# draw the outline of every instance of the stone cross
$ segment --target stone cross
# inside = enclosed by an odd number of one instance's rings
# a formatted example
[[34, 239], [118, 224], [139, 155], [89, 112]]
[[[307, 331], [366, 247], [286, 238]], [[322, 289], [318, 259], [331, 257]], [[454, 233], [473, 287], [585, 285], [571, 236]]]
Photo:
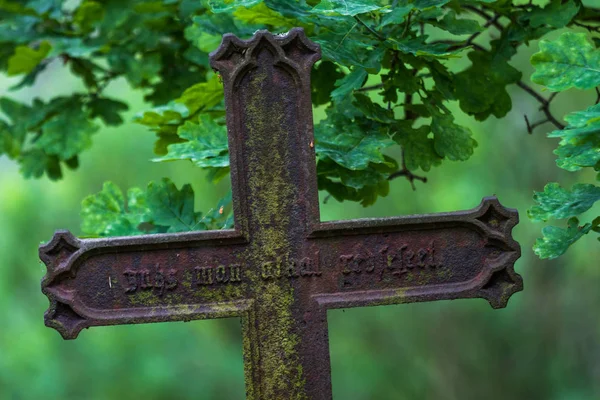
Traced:
[[520, 254], [519, 244], [510, 235], [519, 218], [515, 210], [504, 208], [495, 197], [485, 198], [475, 209], [450, 213], [328, 222], [320, 222], [310, 90], [310, 69], [320, 57], [320, 47], [307, 39], [303, 31], [297, 28], [282, 36], [260, 31], [246, 42], [228, 33], [210, 58], [212, 67], [222, 74], [225, 96], [235, 223], [233, 229], [99, 239], [77, 239], [66, 231], [58, 231], [50, 242], [40, 247], [40, 256], [49, 270], [42, 282], [42, 291], [51, 300], [44, 324], [57, 330], [66, 339], [74, 339], [83, 328], [109, 325], [235, 317], [241, 317], [247, 399], [332, 399], [327, 319], [327, 309], [396, 304], [458, 298], [484, 298], [495, 308], [505, 307], [510, 296], [522, 288], [522, 278], [512, 269]]

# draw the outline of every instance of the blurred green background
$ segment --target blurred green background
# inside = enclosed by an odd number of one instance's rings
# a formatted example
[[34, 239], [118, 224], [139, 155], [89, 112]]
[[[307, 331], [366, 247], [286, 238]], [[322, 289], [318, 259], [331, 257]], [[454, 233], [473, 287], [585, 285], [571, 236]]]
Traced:
[[[480, 146], [469, 162], [445, 164], [428, 174], [429, 182], [412, 191], [407, 180], [393, 180], [390, 196], [365, 209], [357, 204], [336, 202], [321, 193], [321, 219], [326, 220], [450, 211], [475, 207], [483, 196], [496, 194], [504, 205], [518, 209], [522, 220], [513, 233], [524, 251], [515, 268], [525, 281], [525, 291], [513, 296], [505, 310], [493, 310], [485, 300], [479, 299], [330, 311], [329, 318], [334, 398], [339, 399], [554, 399], [575, 400], [600, 399], [600, 247], [592, 237], [583, 238], [557, 261], [539, 261], [530, 249], [541, 228], [525, 217], [533, 193], [549, 181], [558, 181], [568, 186], [578, 180], [591, 182], [592, 176], [577, 175], [556, 168], [552, 152], [557, 142], [546, 138], [542, 129], [528, 136], [522, 114], [538, 115], [537, 104], [517, 87], [513, 87], [513, 111], [504, 119], [477, 123], [460, 116], [458, 123], [469, 123]], [[238, 319], [96, 328], [82, 332], [77, 341], [63, 341], [57, 332], [43, 326], [43, 314], [48, 304], [38, 285], [46, 269], [38, 260], [37, 245], [50, 239], [55, 229], [69, 229], [80, 235], [80, 200], [100, 190], [103, 181], [112, 180], [124, 189], [168, 176], [178, 184], [193, 182], [198, 210], [208, 211], [228, 190], [226, 181], [215, 188], [206, 182], [204, 172], [184, 162], [161, 164], [151, 163], [154, 135], [138, 125], [128, 123], [117, 129], [104, 129], [95, 136], [93, 147], [82, 155], [80, 169], [67, 172], [63, 181], [24, 180], [13, 163], [0, 156], [0, 399], [244, 399], [240, 325]], [[28, 100], [36, 96], [47, 99], [79, 89], [60, 64], [55, 62], [34, 88], [12, 94], [7, 91], [17, 80], [0, 76], [0, 94]], [[556, 116], [584, 108], [595, 100], [591, 94], [573, 91], [560, 95], [552, 106]], [[131, 115], [145, 108], [141, 94], [130, 91], [124, 82], [117, 82], [107, 90], [107, 95], [131, 102]], [[530, 76], [527, 50], [512, 63]], [[323, 110], [316, 110], [315, 119], [323, 118]]]

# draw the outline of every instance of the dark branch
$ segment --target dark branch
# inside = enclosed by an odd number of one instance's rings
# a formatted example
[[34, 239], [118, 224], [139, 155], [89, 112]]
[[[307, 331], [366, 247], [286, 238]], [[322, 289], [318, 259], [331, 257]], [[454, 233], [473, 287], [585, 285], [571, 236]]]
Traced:
[[427, 182], [427, 178], [423, 176], [416, 175], [407, 169], [402, 169], [402, 170], [392, 173], [388, 178], [388, 180], [392, 180], [402, 176], [406, 177], [407, 179], [410, 183], [413, 190], [416, 190], [416, 187], [414, 183], [414, 180], [419, 180], [425, 183]]
[[356, 91], [358, 92], [375, 90], [383, 88], [383, 83], [379, 83], [381, 84], [369, 85], [371, 86], [365, 86], [355, 90]]
[[533, 123], [530, 122], [529, 119], [525, 113], [524, 118], [527, 126], [527, 130], [529, 134], [532, 134], [534, 129], [543, 124], [550, 122], [548, 119], [544, 119]]
[[388, 180], [392, 180], [404, 176], [409, 181], [413, 190], [416, 190], [416, 187], [413, 181], [418, 180], [424, 183], [428, 182], [426, 177], [417, 175], [411, 172], [406, 166], [404, 151], [403, 147], [401, 150], [401, 159], [402, 169], [393, 173], [389, 175]]
[[409, 12], [407, 18], [405, 26], [401, 35], [401, 39], [402, 38], [405, 36], [409, 29], [411, 21], [412, 16], [412, 12], [413, 11]]
[[379, 40], [381, 41], [385, 41], [386, 39], [385, 37], [380, 34], [371, 27], [361, 20], [358, 16], [359, 15], [355, 15], [354, 17], [356, 21], [362, 25], [364, 27], [371, 33]]
[[573, 21], [572, 24], [586, 29], [589, 32], [600, 32], [600, 27], [598, 26], [594, 26], [587, 24], [581, 23], [577, 21]]
[[473, 6], [465, 5], [461, 7], [472, 12], [480, 16], [486, 20], [488, 21], [492, 21], [491, 25], [495, 27], [500, 31], [502, 32], [505, 28], [498, 22], [499, 16], [496, 20], [494, 15], [493, 16], [480, 9]]
[[550, 105], [552, 101], [558, 93], [554, 93], [547, 99], [538, 93], [532, 88], [522, 81], [518, 81], [517, 85], [524, 90], [533, 97], [541, 104], [540, 109], [546, 116], [545, 120], [530, 124], [526, 117], [526, 121], [528, 128], [528, 132], [531, 133], [531, 130], [545, 122], [549, 122], [553, 124], [557, 129], [564, 129], [565, 125], [559, 122], [552, 114], [550, 110]]
[[442, 43], [451, 45], [448, 50], [455, 50], [463, 48], [471, 47], [476, 50], [481, 51], [488, 51], [482, 46], [476, 43], [469, 43], [461, 41], [449, 40], [436, 40], [429, 43], [431, 44]]
[[[410, 183], [413, 190], [417, 190], [414, 181], [417, 180], [424, 182], [422, 183], [427, 183], [427, 178], [423, 176], [417, 175], [413, 173], [407, 168], [405, 158], [404, 148], [401, 148], [401, 165], [402, 169], [393, 173], [388, 176], [388, 180], [392, 180], [402, 176], [406, 178]], [[406, 106], [412, 104], [413, 98], [412, 94], [406, 94], [404, 104], [405, 108], [405, 120], [412, 121], [416, 120], [419, 115], [409, 110], [407, 110]]]
[[[485, 24], [483, 28], [485, 29], [497, 23], [501, 15], [497, 14], [493, 17], [494, 18], [488, 20]], [[471, 45], [476, 38], [482, 33], [483, 33], [483, 30], [473, 34], [467, 39], [466, 43], [467, 45]]]

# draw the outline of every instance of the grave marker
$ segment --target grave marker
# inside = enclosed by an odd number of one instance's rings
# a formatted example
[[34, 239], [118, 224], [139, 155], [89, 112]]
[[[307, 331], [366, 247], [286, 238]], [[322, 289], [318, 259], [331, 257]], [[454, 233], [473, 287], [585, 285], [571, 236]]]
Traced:
[[327, 309], [479, 297], [487, 299], [494, 308], [504, 307], [512, 294], [522, 289], [522, 278], [512, 269], [521, 249], [510, 235], [519, 218], [516, 211], [502, 207], [496, 198], [485, 198], [476, 209], [459, 212], [344, 221], [320, 222], [310, 92], [310, 70], [320, 56], [320, 47], [307, 39], [301, 29], [294, 29], [284, 36], [259, 31], [247, 42], [226, 34], [220, 47], [211, 56], [211, 64], [223, 76], [229, 143], [235, 229], [100, 239], [77, 239], [66, 231], [58, 231], [49, 243], [40, 247], [40, 256], [49, 269], [41, 285], [51, 304], [45, 316], [45, 324], [56, 329], [66, 339], [74, 339], [83, 328], [94, 326], [231, 317], [241, 317], [247, 399], [331, 399], [331, 391], [327, 317]]

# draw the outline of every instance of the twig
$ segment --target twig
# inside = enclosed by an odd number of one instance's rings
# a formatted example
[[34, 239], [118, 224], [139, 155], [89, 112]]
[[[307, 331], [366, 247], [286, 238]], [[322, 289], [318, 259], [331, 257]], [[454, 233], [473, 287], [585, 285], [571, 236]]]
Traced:
[[464, 5], [463, 8], [477, 14], [488, 21], [492, 21], [491, 25], [495, 27], [501, 32], [505, 29], [504, 28], [498, 21], [499, 20], [494, 20], [494, 16], [490, 15], [484, 11], [477, 8], [473, 6]]
[[463, 48], [471, 47], [479, 51], [489, 51], [482, 46], [476, 43], [468, 43], [460, 41], [450, 40], [436, 40], [429, 43], [431, 44], [442, 43], [451, 45], [451, 47], [447, 50], [455, 50]]
[[375, 90], [383, 88], [383, 83], [379, 83], [381, 84], [376, 84], [368, 86], [365, 86], [355, 90], [356, 91], [358, 92]]
[[547, 119], [544, 119], [536, 122], [534, 123], [530, 123], [529, 119], [526, 114], [524, 114], [524, 118], [527, 126], [527, 130], [529, 134], [532, 134], [534, 129], [541, 125], [546, 124], [544, 123], [551, 122]]
[[572, 24], [586, 29], [589, 32], [600, 32], [600, 27], [581, 23], [576, 21], [573, 21]]
[[[485, 29], [494, 24], [499, 20], [500, 16], [499, 14], [496, 14], [493, 18], [489, 20], [485, 23], [483, 28]], [[475, 39], [482, 33], [483, 33], [483, 30], [473, 34], [467, 39], [466, 44], [468, 45], [472, 44]]]
[[530, 124], [526, 117], [526, 121], [528, 128], [528, 132], [530, 127], [535, 128], [543, 123], [548, 122], [552, 123], [556, 128], [560, 129], [564, 129], [565, 125], [559, 122], [552, 114], [550, 110], [550, 106], [551, 102], [555, 97], [559, 93], [554, 93], [547, 99], [542, 96], [538, 93], [532, 88], [522, 81], [517, 82], [517, 84], [520, 87], [537, 100], [541, 104], [540, 109], [546, 116], [545, 120]]
[[354, 17], [356, 21], [362, 25], [363, 26], [379, 40], [381, 41], [385, 41], [386, 39], [385, 37], [380, 34], [371, 27], [361, 20], [358, 16], [359, 15], [355, 15]]
[[412, 9], [408, 14], [405, 26], [401, 35], [401, 38], [403, 38], [406, 34], [407, 33], [410, 26], [410, 24], [412, 16]]
[[[404, 149], [402, 146], [401, 151], [401, 163], [402, 169], [393, 173], [388, 176], [388, 180], [392, 180], [397, 178], [403, 176], [409, 181], [413, 190], [417, 190], [414, 181], [417, 180], [424, 182], [422, 183], [427, 183], [427, 178], [423, 176], [417, 175], [411, 172], [407, 167], [405, 157]], [[405, 111], [405, 120], [414, 121], [418, 116], [417, 114], [411, 111], [406, 109], [406, 106], [412, 104], [413, 98], [412, 94], [406, 94], [405, 97], [404, 107]]]
[[428, 182], [426, 177], [417, 175], [411, 172], [406, 166], [405, 158], [404, 154], [404, 150], [402, 147], [401, 152], [401, 159], [402, 169], [393, 173], [389, 175], [388, 180], [392, 180], [397, 178], [403, 176], [409, 181], [413, 190], [416, 190], [416, 187], [413, 181], [418, 180], [424, 183]]

